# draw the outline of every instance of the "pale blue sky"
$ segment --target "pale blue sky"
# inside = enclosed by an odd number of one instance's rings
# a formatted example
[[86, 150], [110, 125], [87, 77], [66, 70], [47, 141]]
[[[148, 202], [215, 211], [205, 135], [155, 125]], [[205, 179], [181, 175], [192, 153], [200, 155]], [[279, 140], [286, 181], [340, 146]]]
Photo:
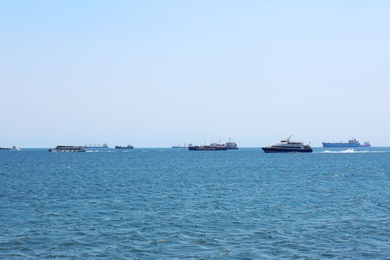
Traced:
[[390, 146], [390, 124], [388, 119], [390, 110], [390, 1], [184, 1], [114, 1], [0, 1], [0, 70], [1, 108], [0, 146], [39, 147], [52, 147], [59, 144], [72, 145], [107, 142], [110, 146], [132, 144], [137, 147], [169, 147], [176, 144], [218, 141], [225, 142], [230, 137], [241, 146], [258, 147], [274, 143], [293, 133], [293, 139], [320, 146], [322, 141], [339, 141], [354, 137], [362, 141], [369, 140], [373, 145]]

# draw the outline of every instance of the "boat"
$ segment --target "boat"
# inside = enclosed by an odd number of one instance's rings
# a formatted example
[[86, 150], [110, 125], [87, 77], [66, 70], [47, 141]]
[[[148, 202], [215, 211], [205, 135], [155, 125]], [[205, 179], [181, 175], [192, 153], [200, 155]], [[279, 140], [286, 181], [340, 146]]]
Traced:
[[236, 143], [235, 142], [231, 142], [230, 138], [229, 137], [229, 142], [228, 142], [225, 144], [228, 150], [229, 149], [238, 149], [238, 147]]
[[365, 141], [364, 144], [360, 144], [359, 148], [360, 147], [371, 147], [371, 144], [367, 141]]
[[11, 150], [11, 148], [0, 147], [0, 150]]
[[106, 144], [108, 143], [103, 143], [102, 145], [98, 144], [91, 144], [87, 145], [87, 144], [83, 146], [85, 149], [93, 149], [104, 148], [108, 148], [110, 147]]
[[224, 143], [226, 144], [215, 143], [211, 143], [210, 146], [215, 146], [221, 148], [227, 147], [226, 148], [227, 150], [236, 149], [238, 149], [238, 147], [236, 143], [235, 142], [231, 142], [231, 140], [229, 137], [229, 142]]
[[128, 146], [115, 146], [116, 149], [131, 149], [135, 148], [131, 145], [126, 145]]
[[227, 150], [227, 148], [225, 144], [211, 143], [210, 145], [194, 146], [190, 146], [187, 148], [191, 151], [220, 151]]
[[15, 146], [14, 146], [10, 149], [13, 151], [20, 151], [20, 148], [19, 148]]
[[221, 150], [238, 149], [238, 147], [236, 143], [235, 142], [231, 142], [229, 137], [229, 142], [225, 143], [226, 144], [214, 143], [216, 142], [211, 143], [208, 145], [199, 146], [195, 146], [189, 145], [189, 150], [194, 151], [210, 151]]
[[282, 140], [278, 143], [267, 147], [262, 147], [263, 151], [266, 153], [279, 153], [298, 152], [306, 152], [310, 153], [313, 152], [312, 148], [308, 145], [303, 144], [303, 142], [296, 142], [290, 141], [291, 135], [290, 137], [284, 140]]
[[81, 146], [62, 146], [60, 145], [50, 149], [47, 151], [52, 152], [86, 152], [85, 148]]
[[182, 147], [179, 143], [177, 146], [173, 146], [171, 147], [176, 149], [177, 148], [187, 148], [192, 146], [194, 145], [190, 144], [189, 144], [187, 147], [185, 143]]
[[328, 147], [332, 148], [345, 147], [350, 148], [359, 147], [361, 146], [359, 141], [353, 138], [344, 143], [343, 141], [337, 142], [322, 142], [323, 147]]
[[227, 149], [228, 148], [224, 145], [219, 145], [209, 144], [211, 145], [195, 146], [189, 147], [187, 148], [191, 151], [224, 151], [222, 150], [226, 151]]

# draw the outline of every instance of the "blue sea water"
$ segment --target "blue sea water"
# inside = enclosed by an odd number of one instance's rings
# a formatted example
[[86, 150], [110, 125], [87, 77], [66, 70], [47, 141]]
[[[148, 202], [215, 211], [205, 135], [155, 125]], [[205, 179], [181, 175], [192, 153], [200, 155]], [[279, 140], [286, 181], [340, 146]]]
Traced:
[[184, 149], [144, 149], [124, 150], [106, 149], [84, 153], [50, 153], [45, 149], [25, 149], [18, 152], [0, 151], [0, 259], [84, 258], [89, 259], [319, 259], [390, 259], [390, 148], [370, 148], [350, 150], [315, 148], [313, 154], [265, 154], [259, 147], [229, 151], [192, 152]]

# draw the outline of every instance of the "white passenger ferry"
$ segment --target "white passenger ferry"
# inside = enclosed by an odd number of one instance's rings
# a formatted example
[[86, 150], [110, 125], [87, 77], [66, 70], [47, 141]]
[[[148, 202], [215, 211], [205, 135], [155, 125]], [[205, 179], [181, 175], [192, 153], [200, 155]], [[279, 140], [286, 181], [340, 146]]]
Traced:
[[262, 147], [263, 151], [266, 153], [276, 153], [295, 152], [309, 152], [309, 153], [313, 152], [312, 148], [307, 143], [306, 145], [301, 142], [296, 142], [290, 141], [291, 136], [285, 140], [281, 140], [279, 143], [266, 147]]

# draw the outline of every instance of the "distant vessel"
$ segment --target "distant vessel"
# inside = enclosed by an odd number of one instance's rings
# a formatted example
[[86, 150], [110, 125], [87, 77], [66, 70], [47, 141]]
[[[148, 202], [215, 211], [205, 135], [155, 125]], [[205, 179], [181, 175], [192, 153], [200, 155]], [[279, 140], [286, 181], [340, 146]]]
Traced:
[[303, 142], [294, 142], [290, 141], [291, 136], [285, 140], [281, 140], [279, 143], [266, 147], [262, 147], [263, 151], [266, 153], [274, 153], [303, 152], [309, 152], [309, 153], [313, 152], [312, 148], [308, 145], [304, 145]]
[[188, 150], [205, 151], [210, 151], [221, 150], [238, 149], [238, 147], [236, 143], [235, 142], [231, 142], [229, 137], [229, 142], [228, 142], [224, 144], [216, 143], [214, 142], [208, 145], [198, 146], [192, 146], [192, 145], [188, 147], [190, 149]]
[[229, 142], [228, 142], [225, 144], [228, 150], [229, 149], [238, 149], [238, 147], [236, 143], [235, 142], [231, 142], [230, 138], [229, 137]]
[[99, 144], [94, 144], [84, 145], [83, 147], [87, 149], [91, 149], [102, 148], [109, 148], [107, 144], [108, 143], [105, 143], [101, 145]]
[[366, 141], [362, 146], [359, 141], [354, 138], [349, 140], [347, 141], [349, 142], [324, 142], [322, 143], [323, 147], [335, 148], [342, 147], [352, 148], [359, 147], [371, 147], [370, 143]]
[[227, 150], [227, 148], [225, 144], [223, 144], [211, 143], [210, 145], [194, 146], [190, 146], [187, 148], [191, 151], [212, 151], [223, 150]]
[[49, 149], [49, 152], [86, 152], [85, 148], [81, 146], [60, 146], [60, 145], [53, 148]]
[[191, 151], [221, 151], [225, 150], [226, 151], [227, 149], [225, 145], [219, 145], [212, 144], [208, 145], [200, 146], [195, 146], [189, 147], [187, 148]]
[[10, 149], [13, 151], [20, 151], [20, 149], [18, 147], [14, 146]]
[[131, 145], [126, 145], [128, 146], [115, 146], [116, 149], [131, 149], [135, 148]]
[[179, 143], [177, 146], [172, 146], [172, 148], [187, 148], [192, 146], [194, 145], [190, 144], [189, 144], [187, 147], [185, 143], [182, 147]]
[[365, 141], [364, 144], [361, 144], [360, 147], [371, 147], [371, 144], [367, 141]]

